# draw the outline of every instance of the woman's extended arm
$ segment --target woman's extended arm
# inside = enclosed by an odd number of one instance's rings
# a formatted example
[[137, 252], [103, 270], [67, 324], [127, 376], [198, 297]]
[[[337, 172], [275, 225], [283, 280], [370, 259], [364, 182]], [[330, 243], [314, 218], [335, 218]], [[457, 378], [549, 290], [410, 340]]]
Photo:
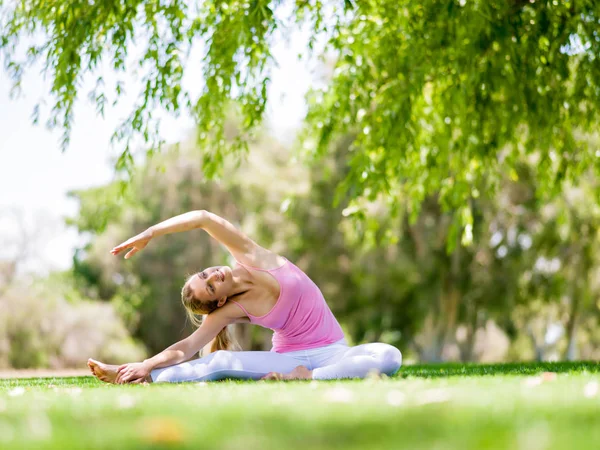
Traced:
[[228, 308], [224, 306], [218, 310], [206, 316], [201, 326], [193, 333], [186, 338], [170, 346], [161, 352], [151, 358], [145, 360], [141, 363], [134, 363], [121, 365], [118, 369], [116, 383], [123, 383], [130, 382], [142, 379], [150, 373], [153, 369], [170, 366], [184, 362], [190, 359], [214, 338], [226, 326], [237, 321], [241, 317], [238, 311], [240, 308]]
[[231, 322], [220, 317], [220, 314], [211, 314], [206, 316], [201, 326], [186, 338], [170, 346], [166, 349], [151, 358], [143, 361], [150, 370], [173, 365], [189, 360], [213, 339], [214, 339], [221, 330]]
[[111, 251], [115, 255], [126, 249], [132, 249], [124, 256], [127, 259], [145, 247], [152, 238], [162, 235], [201, 228], [227, 248], [232, 255], [240, 262], [250, 264], [256, 263], [257, 257], [263, 257], [269, 252], [261, 247], [225, 219], [207, 211], [193, 211], [173, 217], [149, 228], [145, 231], [117, 246]]

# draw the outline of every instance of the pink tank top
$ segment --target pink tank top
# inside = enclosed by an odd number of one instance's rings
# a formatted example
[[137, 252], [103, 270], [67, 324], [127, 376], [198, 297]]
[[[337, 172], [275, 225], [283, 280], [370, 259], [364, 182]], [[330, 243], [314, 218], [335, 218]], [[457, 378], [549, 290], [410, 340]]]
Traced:
[[335, 343], [344, 337], [342, 329], [327, 304], [320, 290], [312, 280], [300, 269], [286, 259], [285, 263], [279, 268], [268, 270], [247, 266], [238, 262], [242, 266], [270, 273], [278, 282], [280, 286], [280, 294], [276, 303], [268, 313], [262, 316], [254, 316], [248, 313], [244, 307], [237, 302], [232, 301], [240, 307], [249, 318], [251, 323], [274, 330], [272, 351], [281, 353], [315, 348]]

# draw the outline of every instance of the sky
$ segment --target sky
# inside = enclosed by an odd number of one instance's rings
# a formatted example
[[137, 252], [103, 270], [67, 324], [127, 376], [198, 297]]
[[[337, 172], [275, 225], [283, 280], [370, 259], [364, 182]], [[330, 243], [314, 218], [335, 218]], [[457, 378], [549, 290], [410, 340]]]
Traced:
[[[33, 125], [31, 117], [35, 104], [42, 98], [50, 103], [48, 80], [43, 78], [39, 67], [33, 67], [24, 77], [21, 95], [15, 99], [10, 98], [11, 81], [0, 67], [0, 258], [10, 256], [23, 248], [22, 229], [28, 237], [26, 244], [29, 249], [29, 256], [22, 270], [44, 273], [50, 270], [65, 269], [70, 266], [74, 248], [85, 239], [64, 225], [64, 217], [76, 214], [77, 204], [67, 198], [67, 191], [101, 185], [110, 181], [113, 175], [110, 158], [117, 154], [119, 149], [111, 147], [110, 138], [116, 126], [130, 111], [127, 104], [133, 101], [135, 92], [131, 88], [122, 105], [106, 109], [105, 118], [96, 115], [94, 106], [87, 101], [86, 94], [94, 85], [93, 78], [85, 79], [76, 105], [70, 145], [63, 154], [60, 148], [61, 130], [46, 130], [43, 119], [39, 125]], [[296, 36], [289, 43], [279, 42], [273, 50], [277, 65], [272, 77], [267, 123], [273, 134], [283, 141], [290, 142], [306, 110], [304, 96], [313, 78], [306, 64], [296, 57], [303, 47], [303, 38]], [[167, 142], [176, 142], [189, 136], [192, 124], [188, 117], [164, 120], [161, 132]], [[200, 66], [186, 68], [185, 81], [200, 78]], [[132, 87], [136, 80], [132, 77], [127, 83]], [[110, 72], [106, 70], [105, 77], [111, 77]]]

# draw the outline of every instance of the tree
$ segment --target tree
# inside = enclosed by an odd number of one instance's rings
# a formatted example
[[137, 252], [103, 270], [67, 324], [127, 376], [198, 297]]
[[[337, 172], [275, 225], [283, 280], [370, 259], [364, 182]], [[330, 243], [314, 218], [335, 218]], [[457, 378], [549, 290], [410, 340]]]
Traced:
[[[457, 209], [453, 227], [461, 232], [464, 244], [471, 241], [473, 216], [470, 199], [479, 197], [481, 189], [494, 189], [506, 172], [514, 175], [514, 164], [520, 150], [538, 159], [539, 196], [552, 196], [563, 179], [575, 179], [584, 169], [597, 166], [597, 158], [577, 132], [587, 132], [597, 124], [600, 99], [600, 42], [597, 32], [600, 4], [596, 1], [455, 0], [415, 2], [405, 0], [327, 1], [313, 0], [290, 2], [262, 0], [212, 0], [198, 3], [128, 0], [121, 2], [0, 1], [3, 13], [0, 23], [0, 45], [7, 71], [18, 87], [23, 73], [34, 61], [41, 60], [52, 82], [53, 103], [50, 125], [64, 128], [66, 146], [79, 84], [85, 75], [98, 77], [93, 97], [101, 114], [109, 97], [119, 98], [124, 86], [104, 87], [102, 75], [95, 72], [103, 60], [118, 74], [136, 65], [143, 68], [143, 88], [133, 112], [114, 135], [125, 142], [117, 168], [132, 168], [131, 138], [140, 133], [146, 142], [158, 143], [156, 106], [174, 114], [187, 111], [198, 124], [198, 140], [205, 149], [203, 169], [209, 175], [221, 170], [226, 154], [241, 155], [264, 117], [272, 61], [272, 42], [307, 26], [313, 56], [333, 55], [333, 73], [310, 96], [303, 143], [309, 154], [318, 158], [331, 151], [331, 142], [350, 131], [356, 135], [349, 173], [338, 189], [353, 199], [383, 197], [392, 205], [400, 199], [408, 203], [414, 220], [424, 199], [435, 195], [446, 210]], [[190, 53], [199, 46], [203, 52], [204, 85], [200, 95], [194, 98], [181, 81]], [[225, 122], [232, 100], [241, 117], [241, 127], [234, 140], [225, 139]], [[145, 44], [140, 57], [127, 54], [133, 42]], [[19, 45], [28, 41], [25, 61], [19, 60]], [[361, 203], [349, 205], [356, 211]]]

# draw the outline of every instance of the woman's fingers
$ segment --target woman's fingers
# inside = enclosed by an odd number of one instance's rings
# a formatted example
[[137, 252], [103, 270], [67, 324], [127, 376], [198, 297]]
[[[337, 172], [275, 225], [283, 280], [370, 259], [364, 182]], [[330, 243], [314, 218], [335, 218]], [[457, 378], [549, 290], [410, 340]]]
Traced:
[[110, 252], [114, 255], [118, 254], [122, 251], [126, 249], [131, 248], [131, 250], [125, 255], [125, 259], [127, 259], [131, 256], [136, 253], [141, 249], [139, 248], [134, 246], [134, 244], [129, 244], [131, 245], [124, 245], [117, 247]]
[[119, 384], [146, 384], [145, 376], [140, 377], [136, 375], [133, 371], [128, 371], [121, 373], [117, 376], [116, 383]]
[[137, 236], [136, 236], [125, 241], [120, 244], [112, 249], [111, 252], [112, 253], [116, 255], [127, 248], [131, 248], [138, 240]]
[[133, 245], [133, 243], [124, 243], [112, 249], [111, 252], [112, 253], [115, 255], [128, 248], [131, 248]]
[[117, 253], [118, 253], [124, 249], [129, 245], [129, 241], [126, 241], [114, 247], [111, 251], [112, 252], [116, 254]]
[[132, 256], [140, 250], [144, 248], [151, 239], [151, 235], [145, 232], [131, 238], [119, 245], [113, 248], [110, 252], [114, 255], [117, 255], [122, 251], [128, 248], [132, 250], [126, 254], [125, 258], [127, 259]]
[[134, 370], [130, 369], [125, 373], [125, 374], [122, 379], [122, 380], [124, 383], [129, 382], [134, 379]]
[[117, 255], [118, 254], [127, 247], [115, 247], [115, 248], [111, 250], [111, 252], [113, 255]]
[[116, 376], [116, 381], [118, 384], [122, 384], [128, 374], [130, 374], [130, 370], [126, 367], [124, 370], [118, 371], [117, 378]]
[[125, 256], [125, 259], [128, 259], [135, 254], [141, 249], [134, 247], [133, 249], [128, 252]]

